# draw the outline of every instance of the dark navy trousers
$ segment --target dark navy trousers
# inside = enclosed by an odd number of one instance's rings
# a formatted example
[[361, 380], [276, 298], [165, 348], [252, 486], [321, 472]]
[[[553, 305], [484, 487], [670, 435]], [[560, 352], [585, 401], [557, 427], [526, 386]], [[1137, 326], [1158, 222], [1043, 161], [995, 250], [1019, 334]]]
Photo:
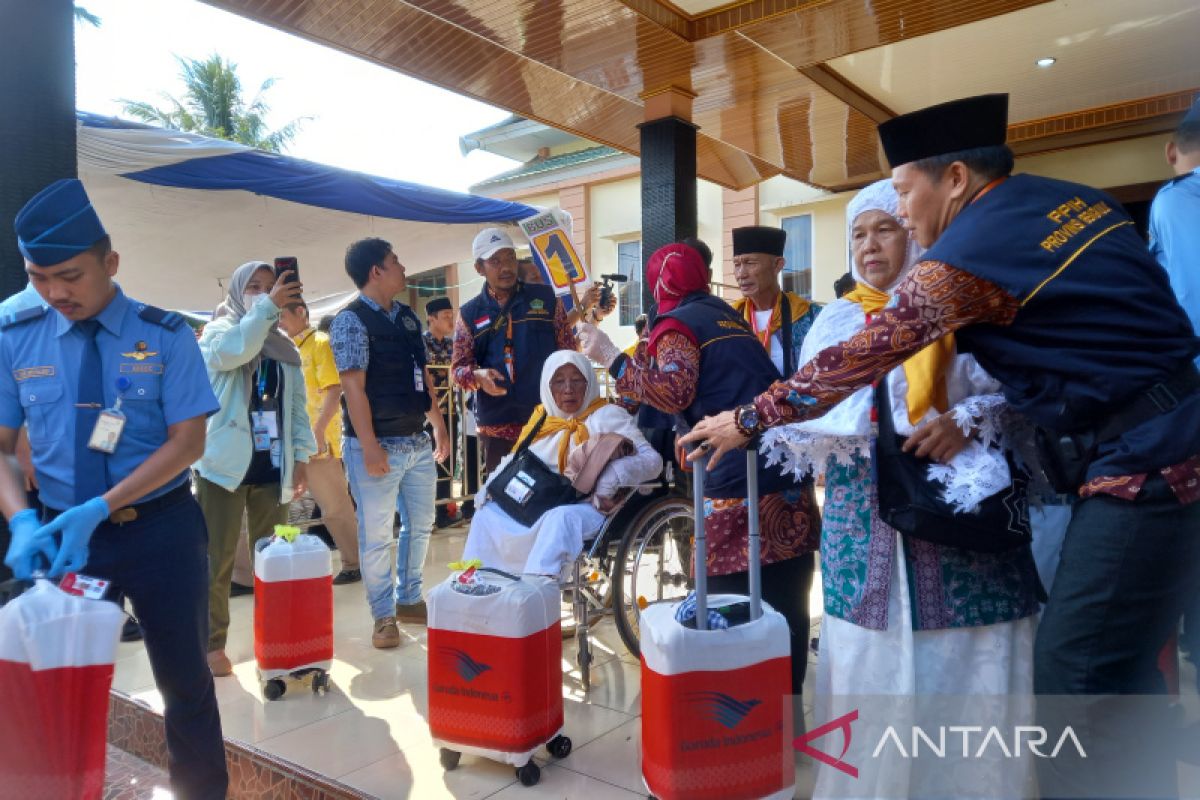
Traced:
[[1200, 584], [1200, 503], [1181, 505], [1161, 475], [1149, 476], [1138, 498], [1131, 502], [1103, 495], [1084, 499], [1075, 506], [1062, 548], [1061, 559], [1036, 638], [1034, 682], [1040, 723], [1056, 732], [1069, 723], [1083, 741], [1087, 759], [1067, 755], [1037, 761], [1042, 798], [1178, 797], [1177, 766], [1179, 738], [1172, 723], [1164, 680], [1157, 667], [1157, 655], [1178, 625], [1186, 603]]
[[111, 580], [114, 589], [128, 598], [140, 623], [156, 683], [164, 699], [169, 770], [173, 791], [182, 800], [215, 800], [225, 798], [228, 783], [223, 742], [212, 674], [207, 666], [208, 605], [207, 529], [199, 506], [189, 494], [173, 504], [124, 525], [102, 524], [94, 533], [89, 546], [89, 560], [82, 573]]

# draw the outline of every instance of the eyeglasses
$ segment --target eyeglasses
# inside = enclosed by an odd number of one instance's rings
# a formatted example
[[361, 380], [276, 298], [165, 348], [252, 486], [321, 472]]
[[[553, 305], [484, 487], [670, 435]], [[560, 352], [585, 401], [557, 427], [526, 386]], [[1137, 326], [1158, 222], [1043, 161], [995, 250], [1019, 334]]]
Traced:
[[552, 390], [559, 391], [569, 388], [573, 390], [585, 390], [589, 382], [585, 379], [571, 379], [567, 380], [554, 380], [549, 383]]

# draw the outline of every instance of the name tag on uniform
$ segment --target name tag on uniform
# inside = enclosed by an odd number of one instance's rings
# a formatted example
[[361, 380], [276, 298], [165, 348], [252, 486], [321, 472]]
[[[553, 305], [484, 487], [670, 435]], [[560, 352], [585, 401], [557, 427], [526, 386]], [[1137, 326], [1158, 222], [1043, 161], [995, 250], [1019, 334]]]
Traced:
[[425, 391], [424, 378], [424, 372], [423, 368], [419, 366], [414, 366], [414, 384], [417, 391]]
[[126, 420], [125, 415], [116, 409], [106, 409], [100, 413], [88, 442], [88, 448], [108, 454], [114, 453], [120, 440]]
[[269, 451], [271, 447], [271, 441], [278, 438], [277, 412], [273, 410], [255, 411], [251, 413], [254, 447], [255, 451]]

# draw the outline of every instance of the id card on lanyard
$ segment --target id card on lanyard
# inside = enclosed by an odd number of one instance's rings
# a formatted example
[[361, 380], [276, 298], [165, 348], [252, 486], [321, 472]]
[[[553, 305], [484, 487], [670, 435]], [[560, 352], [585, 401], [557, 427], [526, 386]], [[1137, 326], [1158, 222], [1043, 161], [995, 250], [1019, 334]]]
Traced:
[[91, 449], [110, 455], [114, 453], [120, 441], [126, 421], [126, 416], [120, 409], [125, 394], [132, 384], [129, 378], [121, 375], [116, 381], [117, 396], [113, 406], [100, 412], [88, 441], [87, 446]]
[[267, 370], [271, 362], [265, 362], [259, 369], [256, 398], [256, 408], [251, 412], [252, 432], [255, 452], [273, 451], [272, 442], [279, 438], [277, 407], [276, 399], [267, 395]]

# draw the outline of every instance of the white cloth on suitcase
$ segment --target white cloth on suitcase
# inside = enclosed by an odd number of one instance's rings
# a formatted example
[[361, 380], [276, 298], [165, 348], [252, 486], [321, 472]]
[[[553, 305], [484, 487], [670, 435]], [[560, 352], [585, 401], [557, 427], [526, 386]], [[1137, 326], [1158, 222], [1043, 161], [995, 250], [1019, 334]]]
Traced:
[[463, 554], [463, 560], [478, 559], [486, 566], [517, 574], [525, 573], [558, 577], [566, 565], [571, 564], [582, 551], [584, 542], [594, 537], [604, 522], [604, 516], [587, 501], [549, 510], [528, 528], [510, 517], [493, 502], [478, 508], [472, 522]]
[[[670, 675], [697, 670], [716, 671], [734, 670], [775, 658], [787, 657], [790, 653], [790, 637], [787, 621], [764, 601], [760, 619], [718, 630], [700, 630], [686, 627], [675, 620], [676, 603], [653, 603], [643, 610], [639, 622], [641, 654], [647, 667], [662, 675]], [[707, 597], [707, 607], [712, 608], [747, 601], [744, 595], [712, 594]]]

